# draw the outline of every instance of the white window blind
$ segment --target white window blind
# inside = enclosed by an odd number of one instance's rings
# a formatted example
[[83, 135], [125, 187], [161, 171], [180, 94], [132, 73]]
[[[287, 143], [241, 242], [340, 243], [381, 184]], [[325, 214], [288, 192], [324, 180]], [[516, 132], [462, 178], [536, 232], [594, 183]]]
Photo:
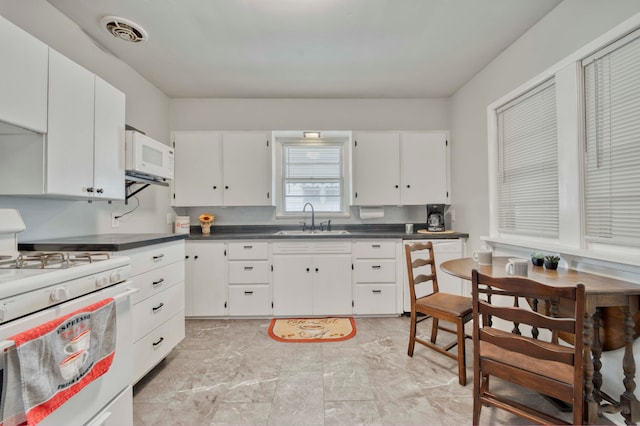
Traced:
[[284, 143], [282, 149], [282, 178], [283, 212], [288, 213], [301, 213], [306, 202], [311, 202], [316, 212], [342, 212], [343, 208], [344, 181], [343, 176], [343, 144], [296, 142], [298, 143]]
[[583, 61], [585, 93], [584, 205], [585, 213], [585, 237], [589, 240], [604, 241], [617, 244], [640, 246], [640, 34], [636, 31]]
[[497, 110], [498, 126], [498, 227], [501, 232], [519, 235], [532, 235], [558, 238], [559, 218], [557, 127], [555, 86], [553, 78], [522, 95]]

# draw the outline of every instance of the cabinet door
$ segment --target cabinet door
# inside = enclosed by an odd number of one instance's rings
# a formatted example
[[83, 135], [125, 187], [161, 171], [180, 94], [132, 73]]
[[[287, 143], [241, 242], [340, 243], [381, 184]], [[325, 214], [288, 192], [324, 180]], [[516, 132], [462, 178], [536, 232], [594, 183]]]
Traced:
[[0, 117], [1, 121], [43, 133], [47, 131], [47, 85], [48, 63], [48, 47], [43, 43], [4, 18], [0, 16], [0, 78]]
[[173, 189], [174, 193], [173, 200], [173, 206], [223, 206], [223, 188], [221, 147], [220, 132], [175, 132], [174, 137], [175, 152]]
[[124, 199], [125, 171], [125, 95], [121, 92], [100, 78], [95, 76], [95, 85], [94, 160], [94, 184], [95, 190], [94, 194], [95, 198], [116, 199]]
[[50, 48], [49, 61], [49, 81], [47, 151], [47, 193], [74, 196], [90, 197], [93, 186], [94, 94], [94, 75], [79, 65]]
[[360, 132], [354, 135], [353, 162], [354, 187], [353, 196], [353, 205], [363, 206], [372, 205], [399, 205], [399, 195], [400, 176], [399, 167], [399, 133], [368, 133]]
[[313, 266], [313, 315], [344, 315], [352, 313], [352, 303], [351, 266], [351, 255], [320, 255], [314, 257]]
[[273, 301], [274, 305], [273, 314], [276, 316], [308, 315], [313, 312], [312, 300], [313, 296], [312, 286], [313, 274], [312, 270], [313, 260], [311, 256], [283, 255], [273, 255]]
[[192, 242], [188, 241], [186, 245], [187, 260], [186, 265], [187, 270], [186, 277], [186, 293], [192, 300], [185, 302], [190, 316], [220, 316], [225, 315], [226, 295], [225, 262], [225, 243], [209, 242]]
[[448, 203], [447, 181], [446, 132], [427, 132], [423, 133], [413, 132], [402, 132], [401, 137], [401, 205], [421, 205], [429, 203]]
[[267, 133], [239, 132], [237, 133], [222, 133], [223, 146], [224, 206], [240, 206], [271, 205], [271, 184], [272, 180], [271, 173], [271, 149]]

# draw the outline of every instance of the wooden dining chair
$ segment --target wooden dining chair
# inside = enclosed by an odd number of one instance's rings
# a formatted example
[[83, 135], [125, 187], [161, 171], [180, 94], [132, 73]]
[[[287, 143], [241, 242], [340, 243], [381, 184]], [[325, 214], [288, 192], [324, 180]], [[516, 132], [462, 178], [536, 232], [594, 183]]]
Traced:
[[[489, 405], [502, 409], [537, 423], [546, 424], [583, 424], [583, 355], [585, 351], [583, 334], [585, 307], [585, 288], [583, 284], [569, 287], [553, 287], [522, 277], [494, 278], [472, 270], [472, 288], [474, 331], [474, 383], [473, 424], [478, 425], [482, 406]], [[573, 405], [573, 422], [569, 423], [539, 409], [514, 401], [512, 396], [508, 397], [497, 392], [489, 386], [491, 375]], [[569, 333], [575, 336], [575, 345], [560, 344], [558, 337], [559, 332]], [[564, 307], [571, 306], [570, 317], [558, 317], [561, 299]], [[507, 327], [512, 331], [503, 331]]]
[[[471, 338], [464, 331], [464, 325], [472, 319], [472, 311], [471, 298], [439, 291], [433, 247], [431, 242], [406, 244], [405, 249], [411, 305], [411, 319], [408, 355], [413, 358], [414, 349], [417, 342], [451, 358], [457, 360], [459, 381], [462, 386], [466, 386], [465, 338]], [[424, 340], [416, 336], [417, 324], [429, 318], [432, 318], [430, 341]], [[444, 346], [436, 344], [438, 329], [457, 335], [456, 340]], [[455, 329], [442, 326], [439, 320], [455, 323]], [[421, 290], [426, 290], [423, 295], [417, 296], [416, 285], [420, 285]], [[418, 268], [429, 266], [426, 273], [422, 273]], [[453, 353], [449, 351], [457, 345], [457, 352]], [[418, 320], [418, 314], [424, 315]]]

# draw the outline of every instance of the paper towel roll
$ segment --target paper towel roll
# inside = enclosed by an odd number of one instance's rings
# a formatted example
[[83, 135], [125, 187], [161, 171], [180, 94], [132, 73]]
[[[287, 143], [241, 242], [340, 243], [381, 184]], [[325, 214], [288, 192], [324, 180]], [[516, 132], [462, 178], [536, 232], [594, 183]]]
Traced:
[[360, 207], [360, 218], [362, 219], [366, 219], [383, 218], [384, 216], [384, 207]]

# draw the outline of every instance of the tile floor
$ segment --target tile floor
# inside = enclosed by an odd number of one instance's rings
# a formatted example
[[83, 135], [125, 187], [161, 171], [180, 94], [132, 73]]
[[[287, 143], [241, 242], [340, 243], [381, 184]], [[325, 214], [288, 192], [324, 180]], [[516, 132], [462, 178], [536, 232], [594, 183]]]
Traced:
[[[413, 359], [406, 355], [409, 321], [406, 317], [392, 318], [356, 318], [357, 335], [348, 341], [320, 343], [283, 343], [271, 339], [267, 333], [270, 320], [187, 320], [185, 340], [160, 364], [134, 387], [134, 425], [346, 425], [359, 424], [382, 425], [454, 425], [471, 424], [472, 398], [472, 343], [467, 341], [468, 386], [458, 385], [456, 361], [417, 344]], [[481, 425], [528, 424], [523, 420], [503, 411], [484, 407], [481, 416]], [[525, 392], [523, 398], [554, 409], [537, 394]], [[605, 419], [601, 419], [602, 424], [614, 424]], [[570, 421], [570, 413], [563, 416]]]

